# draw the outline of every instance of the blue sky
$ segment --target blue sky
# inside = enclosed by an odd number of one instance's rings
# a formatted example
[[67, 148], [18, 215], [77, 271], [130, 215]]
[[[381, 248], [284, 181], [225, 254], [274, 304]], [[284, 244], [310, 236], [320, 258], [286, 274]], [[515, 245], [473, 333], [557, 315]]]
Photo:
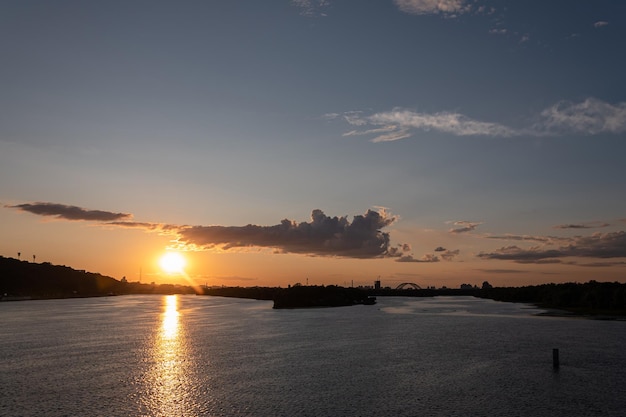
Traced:
[[[283, 284], [307, 276], [319, 283], [370, 282], [379, 275], [390, 284], [412, 280], [423, 285], [455, 285], [466, 280], [510, 285], [550, 281], [623, 279], [626, 254], [626, 198], [624, 194], [626, 139], [626, 60], [624, 52], [626, 4], [614, 1], [466, 1], [462, 0], [286, 1], [244, 1], [178, 2], [148, 1], [71, 2], [11, 1], [2, 3], [0, 49], [2, 53], [0, 111], [0, 223], [6, 234], [0, 250], [4, 256], [37, 251], [39, 258], [117, 276], [134, 276], [140, 265], [151, 272], [151, 253], [174, 247], [188, 251], [191, 278], [222, 284]], [[329, 217], [347, 217], [331, 235], [297, 235], [311, 245], [295, 245], [291, 238], [264, 239], [285, 218], [295, 224], [289, 233], [303, 233], [316, 208]], [[379, 214], [380, 229], [356, 234], [355, 215], [368, 219], [368, 209]], [[113, 225], [108, 218], [67, 216], [79, 208], [81, 214], [95, 211], [128, 214], [125, 225]], [[383, 244], [378, 252], [369, 252], [372, 242]], [[236, 229], [246, 225], [259, 226], [254, 230]]]

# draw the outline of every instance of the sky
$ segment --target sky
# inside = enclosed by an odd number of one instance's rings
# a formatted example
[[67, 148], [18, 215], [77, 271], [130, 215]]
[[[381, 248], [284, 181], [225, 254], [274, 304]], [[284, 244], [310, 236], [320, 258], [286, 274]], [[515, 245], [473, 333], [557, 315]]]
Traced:
[[[132, 281], [236, 286], [339, 285], [372, 285], [375, 279], [392, 288], [409, 281], [422, 287], [472, 285], [518, 286], [557, 282], [626, 281], [626, 53], [626, 2], [610, 0], [501, 1], [465, 0], [320, 0], [108, 1], [104, 2], [8, 0], [0, 4], [0, 208], [0, 256], [65, 265]], [[178, 250], [187, 261], [183, 272], [167, 272], [158, 265], [162, 255]]]

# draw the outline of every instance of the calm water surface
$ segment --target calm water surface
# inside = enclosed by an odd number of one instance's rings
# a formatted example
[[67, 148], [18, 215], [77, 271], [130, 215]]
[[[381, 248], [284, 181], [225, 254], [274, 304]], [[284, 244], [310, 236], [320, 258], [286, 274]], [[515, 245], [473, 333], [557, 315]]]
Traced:
[[[461, 297], [414, 298], [380, 297], [377, 305], [327, 309], [273, 310], [271, 302], [195, 296], [124, 296], [103, 298], [14, 302], [0, 303], [0, 416], [469, 416], [624, 416], [626, 412], [626, 322], [536, 316], [539, 311], [524, 305]], [[557, 373], [552, 369], [552, 350], [560, 348], [561, 366]]]

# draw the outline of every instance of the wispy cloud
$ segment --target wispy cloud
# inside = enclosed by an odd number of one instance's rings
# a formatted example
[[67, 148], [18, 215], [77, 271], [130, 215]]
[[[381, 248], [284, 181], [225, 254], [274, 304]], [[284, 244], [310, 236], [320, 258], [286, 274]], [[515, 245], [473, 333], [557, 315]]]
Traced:
[[433, 263], [441, 261], [438, 257], [432, 254], [425, 254], [420, 258], [416, 258], [412, 255], [404, 255], [400, 257], [396, 260], [396, 262], [407, 263]]
[[117, 213], [99, 210], [90, 210], [75, 206], [45, 202], [37, 202], [35, 203], [28, 203], [10, 206], [5, 207], [16, 209], [38, 215], [52, 217], [60, 219], [75, 221], [83, 220], [84, 221], [112, 221], [128, 219], [132, 218], [132, 215], [127, 213]]
[[606, 21], [598, 21], [593, 24], [593, 25], [595, 28], [599, 28], [604, 27], [610, 24]]
[[452, 223], [456, 226], [460, 226], [459, 227], [450, 229], [449, 231], [450, 233], [454, 233], [456, 234], [469, 232], [475, 230], [479, 225], [483, 224], [482, 222], [460, 221], [456, 221]]
[[622, 231], [608, 233], [595, 233], [589, 236], [579, 236], [567, 239], [569, 244], [555, 248], [544, 246], [532, 247], [527, 249], [516, 246], [511, 246], [503, 247], [492, 252], [481, 252], [478, 257], [485, 259], [510, 260], [521, 263], [545, 263], [545, 261], [555, 263], [559, 262], [559, 258], [572, 257], [595, 258], [605, 259], [606, 258], [617, 258], [626, 257], [626, 232]]
[[593, 98], [588, 98], [582, 102], [576, 103], [566, 101], [562, 101], [543, 111], [541, 115], [543, 119], [539, 124], [535, 126], [539, 131], [544, 130], [552, 132], [577, 133], [587, 135], [593, 135], [603, 133], [612, 133], [614, 134], [626, 132], [626, 102], [622, 102], [615, 105]]
[[433, 251], [438, 252], [438, 255], [432, 254], [425, 254], [419, 258], [415, 258], [413, 254], [408, 254], [400, 256], [395, 262], [414, 263], [431, 263], [438, 262], [441, 260], [448, 261], [452, 261], [460, 252], [460, 250], [448, 250], [442, 247], [438, 247]]
[[519, 235], [511, 234], [506, 234], [502, 235], [487, 235], [483, 237], [490, 239], [504, 240], [521, 241], [531, 241], [543, 243], [548, 243], [553, 241], [563, 239], [558, 237], [546, 236]]
[[466, 0], [394, 0], [394, 4], [403, 12], [411, 14], [421, 15], [434, 14], [439, 14], [449, 17], [451, 17], [471, 11], [471, 7]]
[[484, 273], [499, 274], [500, 274], [523, 273], [528, 271], [523, 270], [511, 269], [476, 269], [476, 270]]
[[608, 267], [622, 266], [626, 265], [626, 262], [622, 261], [617, 261], [613, 262], [600, 262], [578, 263], [574, 263], [574, 265], [585, 267], [601, 268]]
[[[391, 111], [374, 114], [368, 118], [368, 122], [375, 125], [384, 125], [390, 127], [394, 127], [395, 131], [406, 132], [410, 129], [432, 130], [446, 133], [450, 133], [457, 136], [503, 136], [505, 137], [514, 135], [515, 131], [505, 126], [495, 123], [477, 121], [458, 113], [442, 112], [431, 114], [413, 112], [408, 110], [395, 109]], [[376, 142], [386, 141], [381, 135], [371, 141]]]
[[326, 0], [292, 0], [291, 3], [300, 9], [300, 14], [304, 16], [311, 17], [316, 17], [327, 16], [323, 11], [330, 5], [330, 1]]
[[104, 225], [126, 228], [139, 229], [146, 231], [157, 232], [161, 232], [165, 234], [175, 234], [179, 231], [189, 226], [174, 225], [170, 224], [158, 223], [145, 222], [123, 221], [117, 221], [113, 222], [108, 222]]
[[447, 250], [440, 254], [440, 256], [443, 260], [448, 261], [452, 261], [456, 256], [460, 254], [460, 250], [456, 249], [458, 250]]
[[588, 223], [568, 224], [563, 224], [554, 226], [553, 228], [558, 229], [585, 229], [598, 228], [602, 228], [610, 226], [610, 224], [609, 223], [597, 222], [586, 222]]
[[539, 121], [528, 127], [514, 128], [499, 123], [476, 120], [457, 112], [447, 112], [425, 113], [399, 108], [367, 115], [362, 112], [352, 111], [341, 114], [325, 114], [326, 119], [342, 119], [350, 125], [360, 128], [343, 134], [343, 136], [374, 136], [369, 140], [374, 143], [395, 141], [413, 136], [416, 131], [431, 131], [450, 134], [457, 136], [507, 137], [522, 136], [556, 136], [566, 134], [594, 135], [603, 133], [614, 134], [626, 132], [626, 101], [614, 105], [594, 98], [589, 98], [579, 103], [562, 101], [544, 110], [535, 118]]

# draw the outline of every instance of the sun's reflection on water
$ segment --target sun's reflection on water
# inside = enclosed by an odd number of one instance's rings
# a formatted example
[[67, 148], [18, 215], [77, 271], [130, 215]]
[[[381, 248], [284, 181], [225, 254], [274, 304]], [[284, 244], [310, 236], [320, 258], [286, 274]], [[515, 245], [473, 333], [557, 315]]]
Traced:
[[155, 338], [152, 361], [153, 365], [146, 378], [147, 390], [145, 404], [150, 411], [150, 415], [161, 416], [186, 415], [186, 411], [189, 406], [187, 397], [189, 384], [187, 373], [186, 344], [184, 338], [184, 329], [180, 322], [180, 313], [178, 309], [179, 298], [176, 294], [163, 297], [163, 311], [161, 315], [161, 325], [158, 333]]
[[178, 301], [178, 297], [175, 295], [165, 296], [165, 309], [163, 316], [161, 331], [161, 338], [164, 340], [171, 340], [177, 337], [179, 322]]

